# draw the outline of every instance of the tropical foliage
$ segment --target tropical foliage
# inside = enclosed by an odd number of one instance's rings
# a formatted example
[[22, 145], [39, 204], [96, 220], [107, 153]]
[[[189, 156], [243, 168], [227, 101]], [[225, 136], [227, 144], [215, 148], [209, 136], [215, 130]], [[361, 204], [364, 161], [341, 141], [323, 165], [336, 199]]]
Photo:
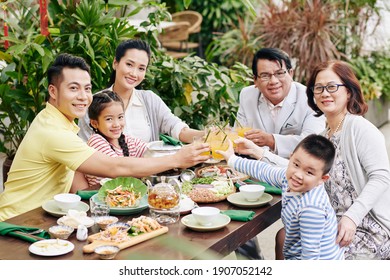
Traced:
[[255, 51], [262, 47], [275, 47], [283, 49], [293, 58], [295, 66], [295, 80], [305, 83], [313, 67], [321, 61], [332, 59], [340, 59], [347, 60], [361, 56], [363, 43], [368, 33], [368, 21], [374, 19], [374, 25], [379, 22], [380, 16], [375, 21], [373, 15], [379, 15], [376, 0], [360, 1], [334, 1], [306, 0], [259, 1], [253, 0], [259, 8], [256, 18], [247, 17], [243, 20], [238, 20], [239, 24], [231, 24], [231, 29], [220, 36], [215, 36], [213, 41], [209, 46], [206, 52], [206, 59], [218, 61], [228, 66], [234, 61], [239, 61], [249, 66]]
[[13, 0], [4, 2], [3, 5], [12, 5], [12, 11], [20, 11], [14, 19], [9, 18], [10, 35], [6, 38], [12, 46], [8, 49], [0, 49], [0, 59], [5, 61], [6, 67], [1, 71], [0, 102], [0, 127], [3, 138], [0, 137], [0, 152], [5, 152], [9, 157], [14, 154], [34, 117], [44, 107], [47, 85], [46, 74], [48, 67], [58, 53], [65, 52], [84, 57], [91, 66], [92, 79], [94, 92], [106, 87], [111, 73], [115, 49], [120, 41], [138, 36], [149, 42], [153, 51], [152, 59], [148, 74], [143, 86], [154, 91], [161, 96], [175, 113], [195, 128], [200, 128], [211, 119], [226, 118], [232, 110], [236, 110], [239, 90], [250, 83], [250, 70], [244, 65], [238, 63], [230, 69], [213, 63], [209, 63], [198, 57], [191, 57], [181, 60], [174, 60], [164, 54], [159, 47], [157, 39], [158, 32], [148, 26], [152, 25], [157, 26], [160, 21], [171, 17], [164, 4], [156, 1], [144, 1], [145, 6], [153, 6], [154, 10], [142, 25], [150, 31], [141, 33], [127, 23], [127, 16], [141, 10], [135, 0], [131, 8], [124, 11], [124, 1], [116, 1], [107, 9], [102, 1], [85, 0], [77, 1], [70, 0], [66, 1], [51, 0], [49, 5], [50, 19], [50, 36], [46, 37], [39, 33], [39, 5], [34, 1]]

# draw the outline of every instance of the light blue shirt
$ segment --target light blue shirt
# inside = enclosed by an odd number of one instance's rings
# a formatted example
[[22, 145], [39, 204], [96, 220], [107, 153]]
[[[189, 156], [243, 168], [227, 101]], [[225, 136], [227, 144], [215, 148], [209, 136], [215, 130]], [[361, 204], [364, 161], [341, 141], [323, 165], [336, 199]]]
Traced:
[[229, 160], [229, 166], [240, 172], [246, 173], [252, 177], [282, 189], [282, 206], [281, 217], [286, 231], [285, 244], [284, 242], [283, 252], [285, 259], [299, 260], [302, 259], [311, 259], [334, 260], [344, 259], [344, 248], [342, 248], [336, 243], [337, 231], [337, 219], [326, 192], [322, 184], [305, 193], [296, 193], [287, 191], [288, 187], [285, 167], [276, 167], [266, 163], [259, 161], [244, 159], [233, 155]]

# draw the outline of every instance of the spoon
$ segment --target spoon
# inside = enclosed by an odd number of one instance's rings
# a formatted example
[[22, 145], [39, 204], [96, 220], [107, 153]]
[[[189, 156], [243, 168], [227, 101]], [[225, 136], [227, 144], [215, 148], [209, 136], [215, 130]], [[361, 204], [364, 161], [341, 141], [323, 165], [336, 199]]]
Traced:
[[31, 232], [27, 232], [30, 234], [38, 234], [44, 231], [43, 229], [39, 229]]
[[189, 169], [185, 169], [187, 170], [183, 170], [180, 175], [180, 180], [181, 178], [182, 182], [186, 182], [186, 181], [188, 182], [192, 180], [196, 175], [197, 174], [193, 173], [195, 172]]

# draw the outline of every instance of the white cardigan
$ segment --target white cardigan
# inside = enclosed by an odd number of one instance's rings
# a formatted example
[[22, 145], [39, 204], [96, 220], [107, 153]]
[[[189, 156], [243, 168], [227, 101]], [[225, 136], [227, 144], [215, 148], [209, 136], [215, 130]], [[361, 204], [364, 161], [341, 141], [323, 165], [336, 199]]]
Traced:
[[371, 123], [363, 117], [349, 114], [348, 113], [344, 121], [340, 142], [341, 155], [346, 164], [351, 181], [357, 192], [358, 196], [351, 206], [344, 215], [349, 216], [358, 226], [365, 215], [369, 214], [381, 224], [385, 226], [390, 235], [390, 174], [388, 154], [386, 150], [385, 140], [383, 134]]

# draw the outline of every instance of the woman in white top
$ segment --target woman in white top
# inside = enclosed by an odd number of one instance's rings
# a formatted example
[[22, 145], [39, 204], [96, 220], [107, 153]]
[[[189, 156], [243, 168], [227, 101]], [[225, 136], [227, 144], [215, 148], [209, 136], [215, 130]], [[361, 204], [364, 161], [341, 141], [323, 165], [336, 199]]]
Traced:
[[[159, 140], [159, 133], [167, 134], [186, 143], [191, 143], [194, 136], [203, 135], [203, 132], [189, 128], [181, 119], [175, 116], [159, 96], [149, 90], [139, 90], [135, 88], [144, 80], [150, 58], [151, 51], [148, 44], [141, 40], [131, 39], [123, 42], [118, 45], [113, 63], [113, 70], [110, 81], [111, 86], [109, 89], [117, 93], [123, 100], [125, 107], [126, 126], [123, 133], [133, 137], [141, 139], [146, 142]], [[87, 141], [92, 133], [88, 116], [80, 119], [78, 124], [80, 128], [79, 136]]]
[[[307, 85], [308, 104], [316, 112], [317, 116], [325, 115], [327, 123], [327, 128], [324, 134], [334, 145], [336, 149], [335, 161], [329, 174], [330, 178], [324, 185], [338, 219], [338, 234], [336, 242], [345, 247], [345, 259], [390, 259], [390, 213], [389, 209], [390, 197], [390, 171], [384, 136], [377, 128], [362, 116], [367, 112], [367, 105], [364, 100], [360, 85], [352, 69], [347, 63], [340, 61], [328, 61], [320, 64], [314, 68]], [[280, 239], [277, 239], [277, 254], [280, 253]], [[282, 238], [283, 230], [278, 237]]]
[[346, 246], [345, 259], [366, 258], [390, 259], [390, 213], [389, 209], [390, 197], [390, 179], [389, 160], [387, 155], [384, 137], [376, 127], [363, 117], [367, 110], [367, 106], [364, 100], [360, 85], [352, 69], [347, 63], [340, 61], [327, 61], [317, 66], [313, 71], [307, 85], [308, 104], [319, 116], [324, 114], [327, 121], [327, 129], [324, 135], [329, 138], [336, 148], [336, 158], [330, 174], [330, 179], [324, 184], [339, 221], [337, 242], [342, 246]]

